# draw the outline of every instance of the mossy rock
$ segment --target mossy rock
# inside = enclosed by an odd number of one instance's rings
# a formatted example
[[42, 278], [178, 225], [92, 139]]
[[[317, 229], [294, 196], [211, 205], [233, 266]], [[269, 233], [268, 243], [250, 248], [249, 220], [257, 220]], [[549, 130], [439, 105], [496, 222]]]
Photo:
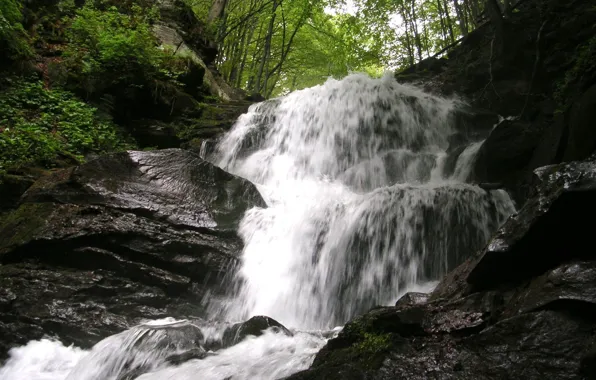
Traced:
[[14, 246], [21, 245], [33, 240], [38, 233], [44, 229], [48, 222], [56, 207], [53, 203], [25, 203], [16, 210], [0, 217], [0, 256], [8, 251]]

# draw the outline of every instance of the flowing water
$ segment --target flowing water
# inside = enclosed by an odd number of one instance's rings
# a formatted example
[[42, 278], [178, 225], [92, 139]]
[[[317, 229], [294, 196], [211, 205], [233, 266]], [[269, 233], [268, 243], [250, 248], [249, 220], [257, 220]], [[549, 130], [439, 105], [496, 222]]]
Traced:
[[[468, 182], [481, 141], [470, 142], [450, 169], [450, 136], [457, 132], [455, 112], [461, 104], [456, 100], [431, 96], [414, 87], [398, 84], [390, 75], [377, 80], [361, 75], [352, 75], [340, 81], [331, 79], [325, 84], [252, 106], [207, 158], [224, 169], [255, 182], [269, 207], [248, 210], [238, 230], [246, 244], [233, 293], [229, 299], [208, 304], [213, 319], [235, 321], [245, 320], [254, 315], [269, 315], [294, 330], [292, 337], [270, 331], [213, 354], [174, 367], [166, 358], [186, 348], [189, 333], [172, 336], [167, 326], [189, 326], [188, 322], [166, 320], [140, 326], [104, 340], [88, 352], [49, 341], [37, 341], [12, 351], [11, 358], [0, 371], [0, 380], [85, 380], [122, 379], [127, 370], [142, 368], [141, 380], [176, 379], [278, 379], [308, 367], [329, 336], [327, 332], [376, 305], [389, 305], [407, 290], [430, 291], [438, 279], [484, 243], [515, 208], [504, 191], [486, 191]], [[204, 338], [218, 329], [199, 326]], [[167, 336], [168, 344], [159, 343]]]

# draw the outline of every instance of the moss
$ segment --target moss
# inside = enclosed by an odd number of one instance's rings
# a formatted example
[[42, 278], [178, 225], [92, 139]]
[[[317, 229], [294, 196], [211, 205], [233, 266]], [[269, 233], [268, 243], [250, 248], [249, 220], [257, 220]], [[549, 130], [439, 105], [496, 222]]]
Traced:
[[322, 364], [326, 366], [340, 366], [349, 364], [365, 370], [374, 370], [380, 368], [387, 354], [393, 345], [394, 335], [388, 333], [384, 334], [368, 333], [363, 333], [357, 340], [347, 347], [339, 348], [335, 348], [329, 347], [321, 351], [316, 360], [313, 366], [318, 366]]
[[25, 243], [33, 239], [40, 230], [44, 228], [55, 207], [53, 203], [25, 203], [16, 210], [1, 216], [0, 217], [0, 254], [6, 253], [11, 247]]
[[339, 366], [350, 364], [365, 370], [374, 370], [380, 368], [387, 354], [395, 345], [400, 339], [398, 334], [387, 331], [385, 326], [383, 310], [378, 311], [373, 311], [358, 317], [347, 324], [337, 338], [330, 341], [326, 347], [322, 350], [315, 360], [314, 366], [318, 366], [322, 364], [326, 366]]
[[388, 350], [391, 346], [391, 334], [377, 334], [365, 333], [362, 341], [357, 343], [354, 348], [362, 354], [364, 355], [373, 356]]

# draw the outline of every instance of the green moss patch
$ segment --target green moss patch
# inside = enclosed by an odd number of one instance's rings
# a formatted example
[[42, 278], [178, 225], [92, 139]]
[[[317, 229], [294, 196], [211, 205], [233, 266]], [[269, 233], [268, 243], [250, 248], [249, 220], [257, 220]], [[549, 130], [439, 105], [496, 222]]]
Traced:
[[56, 206], [52, 203], [25, 203], [16, 210], [7, 214], [0, 216], [0, 255], [7, 252], [12, 247], [29, 242], [35, 237], [37, 233], [45, 227]]

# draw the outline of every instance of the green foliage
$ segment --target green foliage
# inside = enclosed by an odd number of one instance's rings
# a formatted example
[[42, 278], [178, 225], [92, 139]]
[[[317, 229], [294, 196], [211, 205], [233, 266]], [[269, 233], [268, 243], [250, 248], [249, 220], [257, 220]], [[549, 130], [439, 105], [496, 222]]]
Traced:
[[127, 148], [118, 132], [116, 126], [110, 122], [99, 119], [95, 109], [75, 98], [71, 93], [61, 90], [49, 90], [44, 88], [41, 82], [14, 81], [9, 79], [11, 86], [0, 94], [0, 170], [27, 164], [39, 165], [51, 167], [58, 156], [68, 157], [81, 162], [84, 154], [92, 152], [106, 152]]
[[[141, 6], [134, 3], [127, 2], [129, 7], [110, 6], [105, 9], [92, 4], [86, 5], [76, 13], [69, 31], [69, 44], [64, 54], [65, 62], [73, 81], [77, 86], [81, 83], [88, 94], [101, 93], [112, 86], [144, 88], [150, 89], [155, 80], [169, 81], [178, 86], [176, 79], [186, 71], [189, 63], [187, 57], [174, 56], [171, 49], [160, 49], [150, 27], [157, 18], [158, 13], [155, 7]], [[98, 2], [105, 8], [106, 2]]]
[[0, 0], [0, 50], [7, 53], [6, 56], [13, 60], [28, 58], [33, 53], [28, 43], [27, 36], [22, 24], [22, 15], [20, 7], [20, 3], [16, 0]]
[[92, 5], [87, 5], [77, 12], [69, 31], [69, 45], [64, 55], [66, 64], [75, 76], [82, 81], [85, 88], [88, 93], [96, 92], [117, 82], [124, 81], [134, 83], [138, 73], [153, 72], [158, 70], [161, 56], [151, 32], [149, 23], [153, 15], [152, 11], [144, 15], [142, 7], [134, 7], [133, 14], [120, 13], [116, 7], [111, 7], [105, 11], [100, 10]]
[[[364, 72], [377, 77], [387, 70], [403, 69], [439, 52], [484, 23], [487, 19], [484, 10], [485, 0], [453, 1], [449, 0], [228, 0], [224, 17], [208, 26], [216, 31], [214, 39], [221, 48], [218, 63], [220, 71], [229, 82], [252, 93], [257, 92], [266, 97], [282, 95], [290, 91], [319, 84], [331, 77], [342, 77], [352, 72]], [[204, 21], [207, 17], [213, 0], [185, 0], [193, 5], [198, 17]]]

